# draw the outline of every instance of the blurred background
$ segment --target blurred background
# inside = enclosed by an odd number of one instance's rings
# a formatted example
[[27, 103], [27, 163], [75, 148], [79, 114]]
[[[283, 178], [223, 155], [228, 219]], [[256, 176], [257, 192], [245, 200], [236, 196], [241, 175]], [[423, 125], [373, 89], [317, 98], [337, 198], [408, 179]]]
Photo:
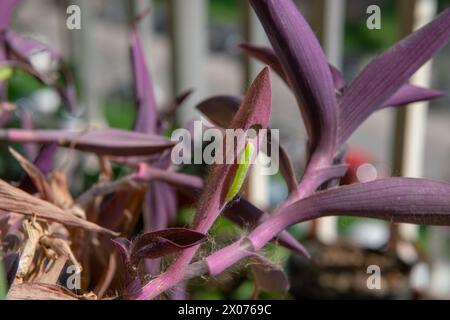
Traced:
[[[25, 1], [16, 12], [12, 27], [19, 33], [39, 39], [62, 53], [74, 75], [81, 112], [73, 117], [61, 110], [58, 95], [22, 72], [16, 72], [10, 81], [9, 96], [19, 107], [28, 110], [36, 126], [42, 128], [84, 128], [88, 125], [103, 126], [131, 129], [135, 113], [129, 48], [133, 17], [150, 9], [138, 25], [145, 47], [147, 61], [151, 69], [158, 105], [163, 106], [178, 94], [188, 89], [195, 90], [178, 113], [178, 123], [181, 127], [200, 115], [193, 108], [202, 100], [216, 94], [243, 95], [252, 78], [261, 70], [262, 65], [246, 58], [238, 48], [238, 43], [247, 42], [260, 45], [270, 45], [257, 19], [244, 0], [99, 0], [57, 1], [51, 0]], [[450, 99], [445, 97], [428, 103], [421, 103], [399, 109], [385, 109], [373, 115], [350, 139], [350, 155], [348, 160], [353, 168], [347, 182], [366, 181], [385, 176], [411, 176], [450, 181]], [[342, 71], [349, 82], [370, 59], [450, 5], [450, 0], [298, 0], [297, 4], [319, 38], [330, 61]], [[361, 254], [348, 248], [347, 241], [364, 250], [361, 266], [372, 253], [377, 260], [376, 250], [395, 238], [393, 228], [387, 224], [350, 218], [321, 220], [314, 228], [314, 236], [321, 240], [311, 246], [333, 245], [328, 257], [323, 249], [314, 271], [296, 258], [291, 258], [281, 249], [268, 248], [280, 262], [287, 265], [292, 274], [293, 289], [288, 295], [272, 296], [281, 298], [310, 296], [341, 297], [358, 297], [359, 292], [342, 270], [329, 273], [328, 262], [336, 269], [340, 259], [358, 261]], [[381, 293], [366, 292], [362, 295], [397, 298], [407, 296], [450, 297], [449, 229], [403, 226], [394, 231], [404, 241], [396, 242], [392, 251], [400, 273], [393, 273]], [[294, 97], [282, 81], [273, 73], [273, 110], [271, 127], [280, 129], [281, 142], [285, 145], [300, 176], [303, 165], [306, 135]], [[450, 46], [446, 46], [432, 62], [418, 72], [413, 81], [418, 84], [450, 93]], [[261, 207], [269, 209], [286, 196], [286, 189], [280, 176], [255, 179], [249, 198]], [[246, 279], [223, 288], [228, 279], [218, 279], [209, 289], [194, 291], [195, 298], [250, 298], [251, 286]], [[95, 180], [98, 171], [95, 160], [84, 162], [85, 175], [70, 175], [73, 192], [78, 193]], [[17, 180], [20, 171], [17, 163], [8, 155], [7, 146], [1, 145], [0, 176], [7, 180]], [[68, 30], [66, 8], [72, 4], [80, 5], [82, 17], [81, 30]], [[369, 30], [366, 26], [369, 5], [377, 5], [381, 10], [381, 29]], [[310, 226], [294, 226], [291, 231], [298, 236], [308, 238]], [[404, 292], [405, 274], [408, 282], [408, 295]], [[329, 277], [318, 279], [317, 270]], [[303, 290], [305, 286], [323, 288], [315, 290]], [[335, 260], [332, 253], [343, 251]], [[17, 119], [8, 126], [19, 126]], [[354, 266], [365, 275], [365, 269]], [[352, 270], [349, 277], [356, 278]]]

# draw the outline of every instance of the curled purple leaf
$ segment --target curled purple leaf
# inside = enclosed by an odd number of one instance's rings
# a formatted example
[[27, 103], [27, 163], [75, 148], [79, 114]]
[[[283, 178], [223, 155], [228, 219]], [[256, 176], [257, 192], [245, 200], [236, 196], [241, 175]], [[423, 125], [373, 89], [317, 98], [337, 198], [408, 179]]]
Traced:
[[220, 127], [225, 128], [229, 128], [230, 125], [233, 118], [234, 117], [243, 101], [243, 98], [229, 95], [224, 95], [220, 96], [215, 96], [207, 99], [198, 104], [196, 108], [206, 116], [211, 122]]
[[204, 234], [183, 228], [169, 228], [167, 229], [145, 233], [139, 236], [133, 240], [129, 253], [131, 263], [135, 264], [144, 258], [151, 259], [159, 258], [185, 249], [200, 244], [206, 240], [206, 236]]

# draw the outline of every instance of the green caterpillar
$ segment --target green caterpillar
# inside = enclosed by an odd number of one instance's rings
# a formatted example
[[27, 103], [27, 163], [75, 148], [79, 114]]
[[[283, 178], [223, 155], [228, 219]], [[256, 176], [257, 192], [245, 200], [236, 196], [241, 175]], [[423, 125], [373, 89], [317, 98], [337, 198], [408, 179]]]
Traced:
[[254, 151], [254, 147], [253, 143], [246, 143], [244, 151], [241, 155], [241, 158], [238, 164], [238, 168], [235, 176], [230, 188], [227, 193], [225, 200], [228, 202], [232, 200], [240, 191], [244, 182], [249, 168], [251, 163], [251, 159]]

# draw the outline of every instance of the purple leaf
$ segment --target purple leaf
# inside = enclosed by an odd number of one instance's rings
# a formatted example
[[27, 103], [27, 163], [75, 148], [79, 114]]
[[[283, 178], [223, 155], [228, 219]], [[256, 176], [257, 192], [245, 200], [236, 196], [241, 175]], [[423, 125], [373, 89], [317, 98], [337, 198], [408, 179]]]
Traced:
[[146, 155], [158, 153], [173, 146], [173, 142], [163, 137], [155, 135], [127, 131], [116, 129], [96, 129], [81, 131], [53, 130], [32, 130], [11, 129], [0, 131], [0, 140], [5, 140], [11, 142], [19, 142], [24, 143], [28, 142], [41, 143], [58, 143], [58, 145], [65, 147], [73, 148], [84, 151], [93, 152], [98, 154], [123, 156]]
[[[45, 177], [52, 171], [53, 167], [53, 162], [57, 147], [57, 143], [51, 143], [49, 144], [44, 144], [38, 153], [36, 158], [33, 163], [39, 170]], [[21, 181], [20, 185], [20, 189], [21, 189], [33, 195], [37, 190], [29, 175], [25, 175], [27, 176]]]
[[14, 11], [21, 1], [22, 0], [3, 0], [1, 1], [0, 2], [0, 32], [6, 29], [10, 26], [11, 19]]
[[450, 183], [440, 182], [423, 179], [401, 178], [388, 178], [365, 183], [355, 184], [322, 191], [300, 200], [285, 208], [257, 227], [247, 238], [257, 251], [281, 231], [291, 225], [325, 216], [354, 216], [380, 219], [392, 222], [434, 225], [450, 225]]
[[278, 291], [284, 292], [289, 290], [290, 285], [287, 276], [282, 267], [275, 264], [263, 256], [258, 254], [255, 254], [250, 257], [252, 273], [253, 273], [256, 288], [265, 291], [269, 292]]
[[337, 68], [330, 64], [329, 66], [330, 70], [332, 76], [335, 89], [340, 92], [345, 88], [346, 84], [346, 82], [341, 72]]
[[130, 255], [131, 243], [128, 239], [119, 237], [121, 238], [118, 238], [112, 239], [113, 244], [116, 248], [121, 256], [122, 260], [123, 261], [127, 264], [130, 260]]
[[383, 105], [387, 99], [391, 96], [426, 62], [441, 48], [450, 40], [450, 8], [448, 8], [433, 21], [410, 35], [370, 62], [356, 78], [349, 84], [339, 102], [340, 112], [339, 143], [343, 143], [369, 115]]
[[229, 95], [224, 95], [220, 96], [215, 96], [207, 99], [198, 104], [196, 108], [206, 116], [211, 122], [220, 127], [225, 128], [229, 128], [230, 125], [233, 118], [234, 117], [243, 101], [243, 98]]
[[[234, 176], [234, 171], [237, 166], [233, 160], [234, 164], [219, 164], [213, 165], [209, 175], [203, 192], [199, 200], [196, 214], [194, 224], [199, 232], [206, 232], [210, 227], [222, 210], [227, 201], [225, 199]], [[264, 128], [268, 125], [271, 109], [271, 83], [269, 75], [269, 70], [266, 66], [261, 72], [254, 81], [250, 87], [242, 104], [229, 125], [229, 128], [246, 130], [252, 127], [258, 126]], [[234, 155], [235, 157], [243, 150], [237, 150]], [[242, 141], [236, 144], [243, 144]], [[216, 187], [221, 185], [221, 189]]]
[[176, 112], [181, 105], [185, 102], [188, 97], [192, 94], [193, 90], [186, 90], [175, 97], [175, 99], [163, 107], [159, 114], [158, 114], [160, 119], [173, 119], [175, 116]]
[[[239, 106], [242, 102], [242, 98], [233, 96], [215, 96], [201, 102], [196, 108], [203, 113], [208, 119], [216, 125], [223, 128], [229, 128], [232, 119], [238, 111]], [[278, 144], [280, 165], [280, 171], [287, 184], [289, 192], [294, 191], [297, 187], [297, 182], [293, 168], [287, 152], [281, 144]], [[268, 139], [272, 136], [268, 135]], [[269, 145], [267, 149], [271, 149]], [[272, 144], [272, 141], [268, 142]]]
[[280, 216], [296, 215], [299, 221], [304, 221], [330, 215], [343, 215], [382, 219], [388, 221], [432, 225], [450, 225], [450, 183], [422, 179], [404, 178], [388, 178], [365, 183], [354, 184], [324, 191], [315, 194], [288, 207]]
[[[275, 53], [271, 48], [246, 44], [241, 44], [238, 46], [246, 52], [246, 53], [271, 67], [284, 81], [290, 88], [289, 80], [284, 71], [278, 58]], [[330, 70], [333, 80], [334, 85], [336, 90], [341, 91], [345, 86], [345, 81], [342, 74], [335, 66], [329, 65]]]
[[[42, 83], [55, 89], [56, 90], [71, 112], [76, 111], [76, 97], [74, 83], [70, 72], [59, 53], [46, 44], [34, 39], [18, 35], [12, 31], [5, 34], [5, 41], [11, 56], [18, 64], [17, 67], [24, 67], [23, 64], [27, 67], [25, 71], [29, 73]], [[59, 69], [64, 85], [57, 83], [44, 73], [35, 69], [30, 58], [35, 54], [44, 52], [48, 54], [52, 64], [58, 65]]]
[[183, 228], [171, 228], [163, 230], [145, 233], [139, 236], [133, 240], [130, 250], [130, 259], [131, 263], [136, 264], [143, 258], [154, 259], [162, 257], [199, 244], [205, 241], [206, 237], [204, 234]]
[[26, 62], [31, 64], [30, 59], [33, 54], [47, 52], [52, 62], [58, 62], [61, 58], [59, 54], [45, 43], [29, 37], [19, 35], [13, 31], [9, 31], [6, 38], [8, 47], [18, 59]]
[[445, 93], [440, 91], [431, 89], [423, 88], [407, 84], [402, 86], [399, 90], [386, 101], [381, 108], [393, 106], [400, 106], [411, 103], [420, 101], [429, 100], [445, 96]]
[[138, 108], [138, 113], [136, 119], [134, 131], [149, 133], [155, 133], [156, 131], [157, 120], [156, 115], [156, 101], [154, 95], [152, 82], [147, 64], [145, 60], [144, 52], [142, 46], [138, 33], [135, 30], [132, 35], [132, 42], [131, 49], [133, 66], [133, 70], [135, 86], [135, 92]]
[[250, 2], [260, 20], [279, 59], [288, 78], [298, 102], [308, 132], [310, 152], [318, 149], [319, 153], [331, 157], [335, 150], [335, 140], [337, 129], [337, 110], [333, 82], [326, 58], [317, 39], [309, 26], [294, 4], [291, 0], [251, 0]]
[[249, 55], [259, 60], [268, 66], [275, 71], [280, 78], [290, 87], [289, 80], [278, 58], [275, 53], [272, 49], [268, 47], [256, 46], [249, 44], [240, 44], [239, 47], [243, 50]]
[[[292, 163], [286, 150], [282, 145], [277, 142], [276, 143], [278, 144], [279, 156], [279, 168], [280, 172], [286, 183], [288, 189], [288, 193], [291, 194], [291, 193], [296, 191], [298, 183], [296, 178], [294, 169]], [[275, 143], [272, 141], [270, 141], [270, 143]]]
[[43, 145], [34, 161], [34, 165], [45, 175], [49, 174], [52, 171], [53, 167], [54, 158], [57, 148], [57, 144], [55, 143], [51, 143]]

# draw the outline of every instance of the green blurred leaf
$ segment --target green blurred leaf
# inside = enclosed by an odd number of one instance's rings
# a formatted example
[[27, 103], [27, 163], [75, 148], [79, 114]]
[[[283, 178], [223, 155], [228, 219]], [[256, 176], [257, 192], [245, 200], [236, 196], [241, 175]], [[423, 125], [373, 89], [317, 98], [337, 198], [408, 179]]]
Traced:
[[4, 81], [9, 79], [13, 74], [13, 70], [12, 68], [4, 67], [2, 68], [0, 68], [0, 81]]

